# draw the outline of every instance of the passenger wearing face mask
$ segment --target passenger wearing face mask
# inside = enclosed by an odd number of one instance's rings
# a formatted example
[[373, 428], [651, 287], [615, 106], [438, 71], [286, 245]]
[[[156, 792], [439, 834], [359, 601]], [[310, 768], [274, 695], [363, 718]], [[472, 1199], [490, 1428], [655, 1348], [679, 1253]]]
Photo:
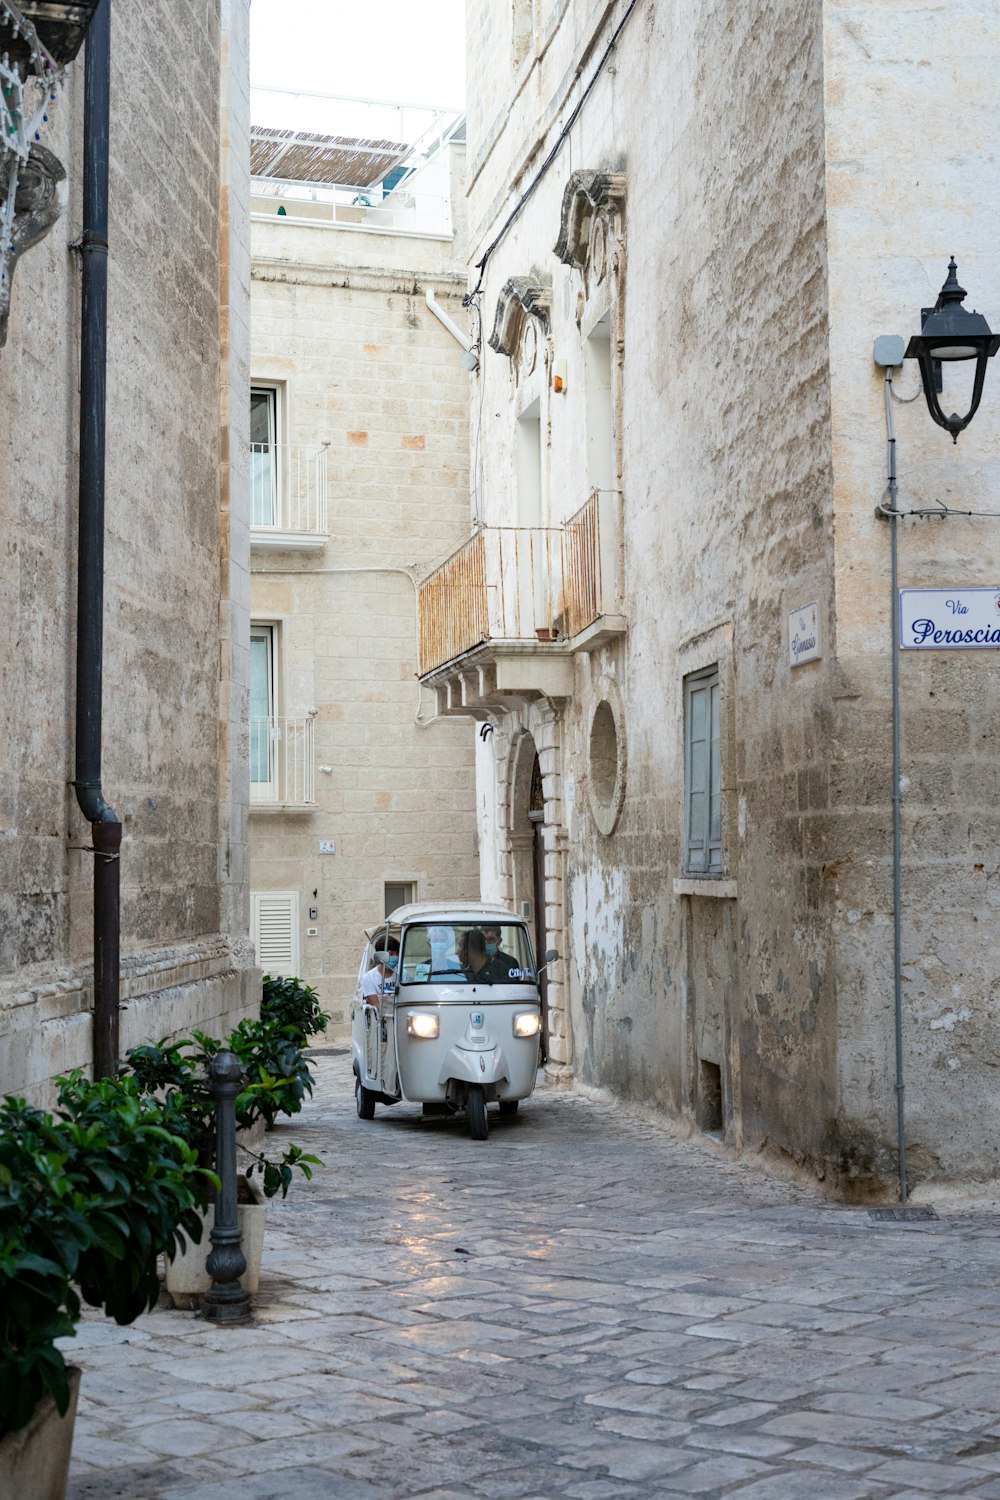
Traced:
[[399, 941], [395, 937], [387, 936], [382, 945], [376, 948], [376, 955], [379, 960], [363, 977], [362, 990], [365, 1003], [378, 1007], [383, 995], [394, 993], [397, 981], [396, 974], [399, 956]]
[[454, 928], [442, 926], [433, 926], [428, 929], [428, 938], [430, 949], [429, 977], [435, 977], [455, 971], [461, 971], [462, 965], [456, 951]]

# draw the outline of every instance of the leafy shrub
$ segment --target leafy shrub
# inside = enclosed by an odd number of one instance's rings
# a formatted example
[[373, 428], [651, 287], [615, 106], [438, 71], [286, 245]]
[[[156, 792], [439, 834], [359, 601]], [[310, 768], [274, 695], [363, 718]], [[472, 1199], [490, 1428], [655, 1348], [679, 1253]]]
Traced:
[[275, 1026], [293, 1037], [299, 1047], [304, 1047], [309, 1037], [324, 1030], [331, 1018], [322, 1010], [314, 989], [297, 979], [264, 975], [261, 1009], [261, 1019], [265, 1024]]
[[0, 1434], [23, 1427], [46, 1391], [62, 1413], [70, 1397], [63, 1356], [53, 1341], [73, 1334], [80, 1312], [80, 1296], [124, 1325], [155, 1304], [158, 1296], [157, 1255], [184, 1243], [184, 1234], [200, 1240], [202, 1218], [215, 1178], [201, 1166], [191, 1145], [165, 1128], [160, 1107], [141, 1095], [135, 1080], [110, 1079], [92, 1083], [77, 1073], [61, 1081], [58, 1117], [39, 1110], [14, 1097], [0, 1101]]
[[[242, 1066], [246, 1081], [235, 1100], [236, 1128], [248, 1132], [261, 1118], [270, 1129], [279, 1113], [296, 1114], [313, 1087], [311, 1070], [301, 1049], [282, 1028], [246, 1019], [223, 1041], [195, 1031], [190, 1038], [168, 1039], [129, 1051], [125, 1065], [143, 1093], [156, 1096], [160, 1101], [166, 1127], [186, 1139], [206, 1166], [215, 1160], [215, 1101], [207, 1078], [210, 1061], [225, 1047], [234, 1052]], [[239, 1149], [248, 1160], [247, 1175], [260, 1170], [265, 1196], [286, 1195], [296, 1168], [311, 1179], [311, 1167], [322, 1163], [295, 1145], [288, 1147], [278, 1159], [240, 1145]]]

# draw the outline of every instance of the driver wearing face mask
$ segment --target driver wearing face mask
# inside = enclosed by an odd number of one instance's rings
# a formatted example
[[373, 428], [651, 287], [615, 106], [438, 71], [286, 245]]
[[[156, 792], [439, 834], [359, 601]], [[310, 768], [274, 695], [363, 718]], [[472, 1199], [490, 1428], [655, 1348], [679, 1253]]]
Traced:
[[512, 971], [516, 971], [520, 975], [520, 970], [517, 959], [502, 950], [500, 946], [501, 930], [498, 925], [487, 925], [482, 929], [485, 942], [487, 961], [490, 979], [495, 983], [502, 983], [507, 981]]
[[394, 993], [396, 986], [396, 973], [399, 957], [399, 941], [396, 937], [386, 936], [383, 943], [376, 946], [376, 957], [379, 961], [363, 975], [362, 990], [365, 1003], [378, 1007], [383, 995]]

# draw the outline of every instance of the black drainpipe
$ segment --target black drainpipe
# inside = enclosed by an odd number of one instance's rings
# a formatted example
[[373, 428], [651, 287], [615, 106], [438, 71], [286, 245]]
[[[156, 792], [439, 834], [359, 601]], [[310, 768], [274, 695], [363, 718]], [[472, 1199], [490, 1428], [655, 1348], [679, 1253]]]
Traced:
[[80, 403], [79, 518], [75, 774], [74, 786], [81, 811], [92, 825], [94, 864], [93, 900], [94, 937], [93, 1073], [96, 1078], [114, 1074], [119, 1050], [120, 935], [120, 870], [121, 822], [104, 798], [102, 786], [102, 682], [103, 654], [105, 450], [109, 133], [110, 0], [100, 0], [86, 37], [82, 262], [82, 309]]

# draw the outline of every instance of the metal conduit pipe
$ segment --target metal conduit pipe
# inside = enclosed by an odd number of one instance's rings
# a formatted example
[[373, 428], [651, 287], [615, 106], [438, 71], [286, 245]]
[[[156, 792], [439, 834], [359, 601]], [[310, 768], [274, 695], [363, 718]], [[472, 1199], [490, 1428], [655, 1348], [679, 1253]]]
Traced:
[[908, 1197], [905, 1121], [905, 1093], [902, 982], [902, 937], [901, 918], [902, 896], [901, 839], [900, 662], [898, 563], [898, 484], [896, 468], [896, 443], [892, 405], [892, 367], [886, 364], [884, 379], [888, 475], [887, 480], [888, 506], [881, 506], [881, 512], [890, 520], [891, 534], [892, 770], [893, 800], [893, 936], [895, 1077], [899, 1197], [904, 1204]]
[[110, 62], [110, 0], [101, 0], [86, 37], [82, 261], [82, 318], [81, 339], [75, 774], [73, 783], [80, 809], [92, 825], [94, 864], [93, 901], [94, 956], [93, 1069], [95, 1078], [114, 1073], [119, 1051], [120, 941], [120, 849], [123, 825], [104, 797], [102, 785], [102, 718], [106, 371]]

